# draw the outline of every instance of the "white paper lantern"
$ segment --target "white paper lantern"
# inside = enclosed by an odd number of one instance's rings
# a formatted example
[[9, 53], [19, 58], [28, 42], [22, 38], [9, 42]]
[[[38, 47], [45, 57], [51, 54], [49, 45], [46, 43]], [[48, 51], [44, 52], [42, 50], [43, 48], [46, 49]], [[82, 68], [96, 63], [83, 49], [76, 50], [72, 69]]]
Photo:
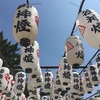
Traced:
[[98, 78], [97, 71], [97, 66], [95, 65], [90, 65], [86, 68], [88, 69], [88, 73], [90, 80], [92, 84], [92, 85], [97, 86], [98, 86], [99, 82], [100, 83]]
[[71, 92], [73, 95], [77, 95], [79, 92], [80, 81], [79, 78], [79, 73], [77, 72], [72, 72], [72, 76], [71, 85]]
[[8, 87], [6, 86], [8, 85], [7, 82], [8, 84], [10, 70], [6, 67], [2, 67], [0, 70], [0, 89], [2, 92], [6, 92], [4, 91], [7, 90]]
[[23, 72], [17, 72], [15, 76], [14, 90], [15, 94], [19, 95], [18, 96], [22, 94], [24, 91], [26, 83], [26, 74]]
[[78, 92], [79, 96], [83, 96], [85, 93], [85, 91], [83, 85], [82, 78], [81, 75], [79, 79], [80, 79], [79, 83], [80, 82], [79, 86], [80, 84], [79, 89], [79, 94]]
[[60, 78], [58, 72], [59, 74], [58, 70], [56, 73], [56, 77], [54, 81], [54, 84], [59, 91], [60, 91], [64, 88], [63, 87], [61, 84]]
[[0, 70], [3, 64], [3, 61], [0, 57]]
[[66, 55], [68, 63], [74, 67], [74, 66], [77, 67], [74, 65], [81, 65], [84, 61], [84, 50], [82, 42], [80, 38], [78, 37], [80, 36], [69, 36], [66, 40], [65, 48], [66, 50]]
[[31, 81], [29, 76], [27, 87], [28, 91], [30, 96], [32, 96], [32, 93], [35, 89], [32, 79]]
[[96, 58], [96, 62], [95, 65], [97, 70], [95, 71], [97, 71], [97, 75], [99, 82], [100, 85], [100, 54], [98, 54]]
[[43, 78], [42, 74], [39, 76], [35, 74], [34, 74], [30, 76], [29, 79], [29, 80], [33, 82], [34, 87], [41, 87], [43, 83]]
[[11, 87], [9, 92], [7, 94], [6, 92], [7, 99], [11, 99], [15, 98], [14, 87], [14, 81], [11, 81]]
[[[87, 10], [82, 11], [78, 14], [76, 23], [79, 30], [83, 37], [90, 46], [94, 48], [100, 49], [100, 33], [99, 35], [100, 31], [99, 25], [100, 27], [99, 22], [100, 24], [100, 17], [94, 10], [90, 9], [85, 9]], [[96, 41], [93, 41], [94, 40]]]
[[60, 59], [59, 68], [59, 76], [61, 83], [61, 85], [65, 88], [70, 88], [70, 86], [68, 85], [71, 80], [72, 74], [72, 66], [68, 64], [66, 57], [62, 57], [61, 61]]
[[3, 100], [7, 100], [6, 95], [1, 95], [1, 98], [0, 99]]
[[21, 5], [16, 9], [16, 10], [13, 23], [13, 33], [15, 40], [23, 46], [27, 46], [33, 43], [35, 40], [37, 36], [38, 32], [38, 26], [39, 18], [38, 13], [35, 7], [31, 5], [25, 4]]
[[36, 100], [34, 99], [39, 100], [40, 100], [40, 89], [39, 88], [31, 87], [33, 88], [29, 90], [28, 88], [29, 94], [30, 98], [29, 96], [28, 99], [31, 98], [29, 99], [34, 98], [31, 100]]
[[39, 57], [39, 45], [37, 41], [34, 41], [34, 43], [31, 43], [33, 44], [26, 47], [22, 47], [21, 60], [21, 66], [25, 71], [25, 72], [30, 74], [33, 73], [34, 69], [38, 68], [39, 66], [40, 68]]
[[43, 84], [42, 88], [43, 86], [43, 91], [47, 94], [51, 94], [53, 87], [53, 81], [54, 79], [53, 74], [50, 70], [46, 70], [43, 77]]
[[87, 70], [84, 70], [82, 74], [82, 79], [83, 85], [85, 92], [87, 92], [89, 94], [93, 91], [93, 87], [88, 74]]

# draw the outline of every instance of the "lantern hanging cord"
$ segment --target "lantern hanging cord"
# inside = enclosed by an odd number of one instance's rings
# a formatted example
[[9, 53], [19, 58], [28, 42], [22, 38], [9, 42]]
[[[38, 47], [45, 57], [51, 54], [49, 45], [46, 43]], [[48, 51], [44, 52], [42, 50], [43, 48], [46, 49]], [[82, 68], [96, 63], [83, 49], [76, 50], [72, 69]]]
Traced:
[[90, 96], [84, 99], [85, 100], [89, 99], [89, 98], [94, 96], [99, 93], [100, 93], [100, 91], [97, 92]]
[[[79, 8], [78, 14], [81, 12], [83, 5], [85, 1], [86, 0], [82, 0], [81, 4]], [[76, 20], [75, 22], [71, 33], [71, 37], [73, 35], [75, 27], [76, 27]]]
[[29, 0], [26, 0], [27, 4], [29, 4]]
[[97, 54], [100, 50], [100, 49], [98, 50], [97, 51], [89, 61], [86, 65], [86, 67], [84, 67], [80, 73], [78, 74], [80, 74], [86, 69], [88, 65]]

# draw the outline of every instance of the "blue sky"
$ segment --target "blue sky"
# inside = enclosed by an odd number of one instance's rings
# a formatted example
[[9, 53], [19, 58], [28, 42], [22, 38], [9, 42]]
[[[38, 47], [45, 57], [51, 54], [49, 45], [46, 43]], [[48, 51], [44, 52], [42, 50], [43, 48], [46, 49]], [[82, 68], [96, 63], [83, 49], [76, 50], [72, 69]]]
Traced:
[[[78, 10], [79, 8], [71, 3], [69, 2], [72, 2], [76, 4], [76, 5], [80, 5], [81, 1], [82, 0], [29, 0], [29, 3], [32, 4], [35, 6], [38, 11], [39, 15], [39, 28], [38, 35], [36, 40], [37, 40], [40, 46], [40, 64], [43, 66], [56, 66], [58, 65], [60, 60], [63, 55], [65, 48], [65, 41], [70, 34], [71, 34], [72, 28], [76, 19]], [[3, 31], [4, 33], [4, 37], [9, 39], [12, 43], [16, 43], [16, 42], [13, 36], [12, 29], [12, 25], [15, 11], [18, 6], [22, 4], [26, 3], [26, 0], [0, 0], [0, 31]], [[89, 46], [82, 37], [78, 31], [76, 27], [75, 30], [74, 35], [79, 35], [83, 42], [84, 48], [85, 59], [83, 65], [86, 65], [87, 63], [97, 50]], [[85, 9], [92, 9], [96, 11], [96, 12], [100, 14], [100, 1], [98, 0], [86, 0], [83, 7], [83, 11]], [[36, 3], [42, 3], [38, 5], [34, 5]], [[20, 44], [19, 47], [21, 47]]]

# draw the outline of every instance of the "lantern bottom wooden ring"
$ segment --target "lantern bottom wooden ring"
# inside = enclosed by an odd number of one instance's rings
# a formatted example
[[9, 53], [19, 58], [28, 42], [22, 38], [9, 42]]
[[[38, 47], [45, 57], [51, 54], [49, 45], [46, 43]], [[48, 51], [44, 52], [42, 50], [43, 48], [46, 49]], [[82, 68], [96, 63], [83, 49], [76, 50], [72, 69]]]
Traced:
[[78, 64], [73, 64], [72, 68], [75, 69], [81, 68], [80, 67], [80, 65]]
[[30, 68], [26, 68], [25, 71], [27, 73], [32, 73], [32, 69]]
[[89, 94], [91, 94], [91, 91], [86, 92]]
[[96, 84], [93, 86], [98, 86], [98, 84]]
[[27, 38], [22, 38], [20, 41], [20, 45], [26, 47], [30, 45], [30, 40]]
[[69, 84], [67, 82], [63, 82], [64, 87], [65, 86]]

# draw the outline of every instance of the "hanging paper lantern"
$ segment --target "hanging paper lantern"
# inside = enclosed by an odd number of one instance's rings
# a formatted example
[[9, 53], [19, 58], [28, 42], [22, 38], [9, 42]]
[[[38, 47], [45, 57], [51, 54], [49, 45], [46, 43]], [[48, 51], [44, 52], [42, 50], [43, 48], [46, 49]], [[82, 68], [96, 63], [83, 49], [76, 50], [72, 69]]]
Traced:
[[63, 88], [61, 84], [61, 82], [59, 77], [58, 70], [56, 73], [56, 77], [53, 84], [53, 91], [52, 92], [53, 100], [58, 100], [58, 98], [60, 94], [60, 92], [61, 92]]
[[4, 93], [3, 96], [2, 94], [0, 99], [3, 100], [7, 100], [6, 95]]
[[74, 66], [76, 68], [78, 64], [78, 68], [80, 64], [81, 65], [83, 63], [84, 59], [84, 50], [82, 42], [80, 38], [78, 37], [80, 36], [69, 36], [66, 41], [65, 47], [66, 51], [66, 57], [69, 64], [70, 65], [72, 65], [74, 69]]
[[23, 72], [17, 72], [15, 76], [14, 90], [15, 94], [17, 94], [19, 96], [23, 93], [25, 88], [26, 82], [26, 74]]
[[79, 86], [80, 84], [79, 89], [79, 94], [78, 92], [79, 96], [83, 96], [85, 93], [85, 91], [83, 85], [82, 79], [81, 75], [79, 79], [80, 79], [79, 83], [80, 81]]
[[42, 86], [43, 82], [43, 79], [42, 72], [40, 76], [39, 76], [35, 74], [31, 75], [29, 78], [29, 80], [33, 82], [35, 88], [36, 86], [37, 88]]
[[25, 72], [30, 74], [33, 73], [34, 69], [38, 68], [39, 66], [40, 68], [39, 59], [39, 45], [37, 41], [34, 41], [34, 43], [31, 43], [33, 44], [26, 47], [22, 47], [21, 60], [21, 66], [25, 71]]
[[90, 80], [92, 84], [92, 85], [97, 86], [98, 86], [99, 82], [100, 84], [97, 74], [97, 69], [95, 65], [91, 65], [87, 67]]
[[61, 91], [63, 87], [62, 87], [60, 79], [58, 72], [58, 70], [56, 73], [56, 77], [54, 81], [54, 85], [55, 85], [59, 92]]
[[37, 36], [38, 32], [38, 26], [39, 18], [38, 13], [35, 7], [31, 5], [23, 4], [24, 5], [20, 5], [16, 10], [16, 12], [14, 17], [13, 26], [13, 33], [15, 40], [23, 46], [27, 46], [33, 43], [35, 40]]
[[77, 95], [79, 92], [79, 88], [80, 84], [79, 86], [80, 82], [79, 77], [79, 73], [76, 72], [72, 72], [72, 76], [71, 85], [71, 92], [73, 95]]
[[[14, 88], [14, 81], [10, 81], [11, 87], [9, 92], [7, 94], [6, 92], [7, 99], [11, 99], [10, 100], [14, 98], [15, 98]], [[15, 100], [16, 100], [17, 99], [15, 99]]]
[[35, 89], [33, 82], [33, 80], [32, 82], [29, 78], [28, 82], [27, 87], [29, 94], [29, 96], [32, 96], [33, 94], [33, 92]]
[[89, 94], [93, 91], [93, 87], [89, 77], [88, 72], [87, 70], [84, 70], [82, 74], [82, 79], [83, 85], [85, 92], [87, 92]]
[[5, 92], [5, 89], [9, 88], [6, 86], [8, 85], [7, 82], [8, 84], [10, 70], [6, 67], [2, 67], [0, 70], [0, 90], [3, 92]]
[[61, 85], [65, 88], [69, 88], [70, 90], [70, 85], [68, 85], [71, 80], [72, 74], [72, 66], [68, 64], [66, 57], [62, 57], [61, 61], [60, 59], [59, 68], [59, 76], [61, 83]]
[[[28, 82], [27, 87], [29, 94], [30, 97], [28, 98], [34, 97], [35, 98], [40, 98], [40, 91], [39, 93], [40, 89], [36, 88], [32, 80], [29, 78]], [[38, 97], [36, 97], [36, 96], [37, 96]]]
[[[32, 96], [33, 99], [31, 100], [40, 100], [40, 89], [35, 87], [31, 87], [33, 88], [29, 90], [28, 88], [29, 94], [30, 97], [28, 97], [28, 99], [31, 98]], [[33, 89], [33, 90], [32, 91], [32, 89]]]
[[0, 57], [0, 70], [3, 64], [3, 61]]
[[43, 77], [43, 84], [42, 88], [43, 86], [43, 91], [47, 94], [51, 94], [53, 87], [53, 81], [54, 77], [53, 79], [53, 74], [50, 70], [46, 70]]
[[97, 75], [99, 82], [100, 85], [100, 55], [99, 53], [96, 57], [96, 61], [95, 65], [97, 69], [96, 72], [97, 70]]
[[99, 22], [100, 24], [100, 18], [99, 14], [97, 14], [94, 10], [90, 9], [85, 9], [87, 10], [82, 11], [78, 14], [76, 23], [79, 30], [83, 37], [90, 46], [94, 48], [100, 49], [100, 29], [99, 26], [100, 28]]

